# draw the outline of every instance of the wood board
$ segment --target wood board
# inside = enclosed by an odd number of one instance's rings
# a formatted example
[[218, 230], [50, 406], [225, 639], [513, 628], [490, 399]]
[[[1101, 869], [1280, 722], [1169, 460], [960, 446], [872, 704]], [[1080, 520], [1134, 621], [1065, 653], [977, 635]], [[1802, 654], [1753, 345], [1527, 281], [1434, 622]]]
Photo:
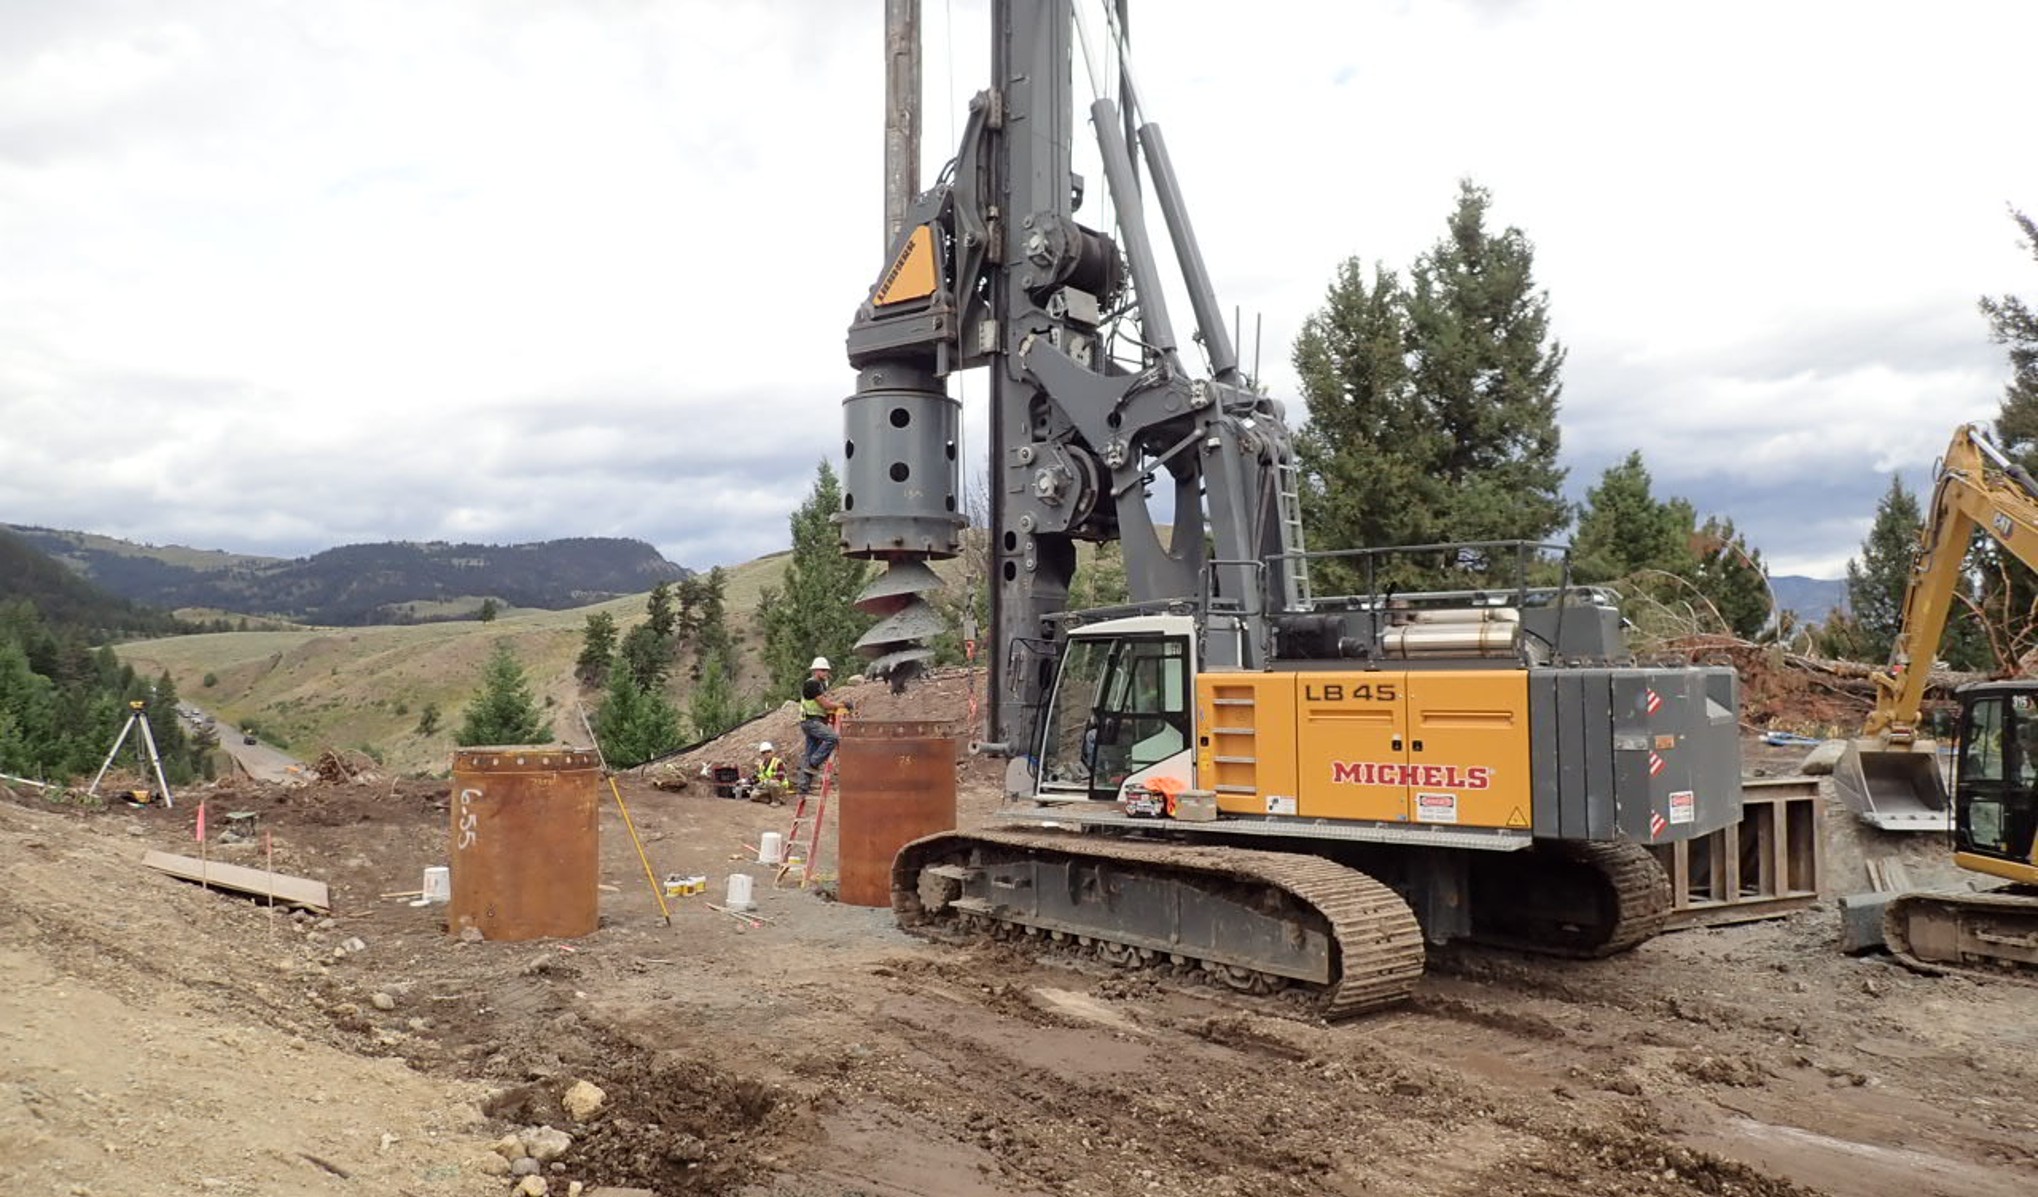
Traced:
[[324, 882], [214, 861], [208, 862], [158, 851], [148, 851], [141, 861], [145, 866], [178, 878], [261, 897], [273, 894], [277, 902], [325, 912], [330, 910], [329, 888]]

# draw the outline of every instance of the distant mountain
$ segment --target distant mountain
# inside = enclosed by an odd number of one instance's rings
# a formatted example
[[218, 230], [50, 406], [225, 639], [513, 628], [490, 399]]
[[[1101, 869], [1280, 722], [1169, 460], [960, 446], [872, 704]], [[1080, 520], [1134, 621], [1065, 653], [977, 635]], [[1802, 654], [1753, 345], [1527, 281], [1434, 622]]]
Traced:
[[1824, 623], [1833, 612], [1847, 610], [1847, 591], [1845, 581], [1840, 579], [1821, 579], [1791, 575], [1771, 576], [1770, 582], [1779, 606], [1794, 613], [1801, 623]]
[[0, 604], [26, 600], [46, 623], [61, 628], [76, 628], [93, 640], [129, 634], [173, 634], [191, 629], [165, 612], [150, 610], [90, 582], [36, 547], [28, 539], [0, 526]]
[[511, 546], [397, 542], [345, 546], [300, 559], [265, 558], [172, 546], [159, 548], [86, 533], [16, 526], [19, 536], [105, 589], [126, 598], [164, 608], [200, 607], [328, 625], [360, 625], [468, 617], [486, 597], [514, 607], [565, 609], [642, 591], [690, 575], [642, 541], [617, 538], [573, 538]]

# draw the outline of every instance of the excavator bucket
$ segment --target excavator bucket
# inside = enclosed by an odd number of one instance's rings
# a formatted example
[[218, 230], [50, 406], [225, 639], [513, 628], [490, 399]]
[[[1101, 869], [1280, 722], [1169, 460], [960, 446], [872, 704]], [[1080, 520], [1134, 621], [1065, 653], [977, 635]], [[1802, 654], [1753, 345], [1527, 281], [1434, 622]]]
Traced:
[[1951, 812], [1944, 780], [1939, 768], [1935, 743], [1923, 740], [1909, 747], [1895, 748], [1876, 738], [1860, 738], [1853, 740], [1834, 767], [1833, 775], [1837, 794], [1862, 820], [1881, 829], [1893, 831], [1949, 831]]

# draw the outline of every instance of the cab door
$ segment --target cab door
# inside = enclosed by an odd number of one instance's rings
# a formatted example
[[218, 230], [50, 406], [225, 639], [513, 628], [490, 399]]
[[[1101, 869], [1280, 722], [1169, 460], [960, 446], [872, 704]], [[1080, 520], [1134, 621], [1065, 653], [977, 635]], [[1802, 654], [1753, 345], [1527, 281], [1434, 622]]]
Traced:
[[2038, 698], [2031, 693], [1988, 691], [1969, 699], [1962, 712], [1955, 796], [1955, 834], [1958, 850], [2008, 862], [2027, 863], [2033, 861], [2034, 839], [2038, 839]]

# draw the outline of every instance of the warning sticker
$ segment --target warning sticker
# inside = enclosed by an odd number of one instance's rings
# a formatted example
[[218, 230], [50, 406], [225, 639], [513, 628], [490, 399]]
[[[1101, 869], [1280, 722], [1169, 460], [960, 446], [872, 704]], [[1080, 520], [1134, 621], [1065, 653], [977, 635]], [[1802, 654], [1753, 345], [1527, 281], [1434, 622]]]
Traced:
[[1695, 822], [1696, 807], [1694, 792], [1689, 790], [1671, 792], [1668, 797], [1669, 809], [1669, 823], [1674, 824], [1689, 824]]
[[1417, 793], [1416, 798], [1416, 821], [1423, 823], [1456, 823], [1458, 819], [1458, 804], [1457, 795], [1448, 793]]
[[1529, 821], [1521, 806], [1516, 806], [1511, 809], [1506, 821], [1506, 826], [1512, 828], [1525, 828], [1530, 825]]
[[1266, 813], [1270, 815], [1288, 815], [1292, 816], [1298, 814], [1298, 802], [1295, 796], [1269, 794], [1265, 798]]

